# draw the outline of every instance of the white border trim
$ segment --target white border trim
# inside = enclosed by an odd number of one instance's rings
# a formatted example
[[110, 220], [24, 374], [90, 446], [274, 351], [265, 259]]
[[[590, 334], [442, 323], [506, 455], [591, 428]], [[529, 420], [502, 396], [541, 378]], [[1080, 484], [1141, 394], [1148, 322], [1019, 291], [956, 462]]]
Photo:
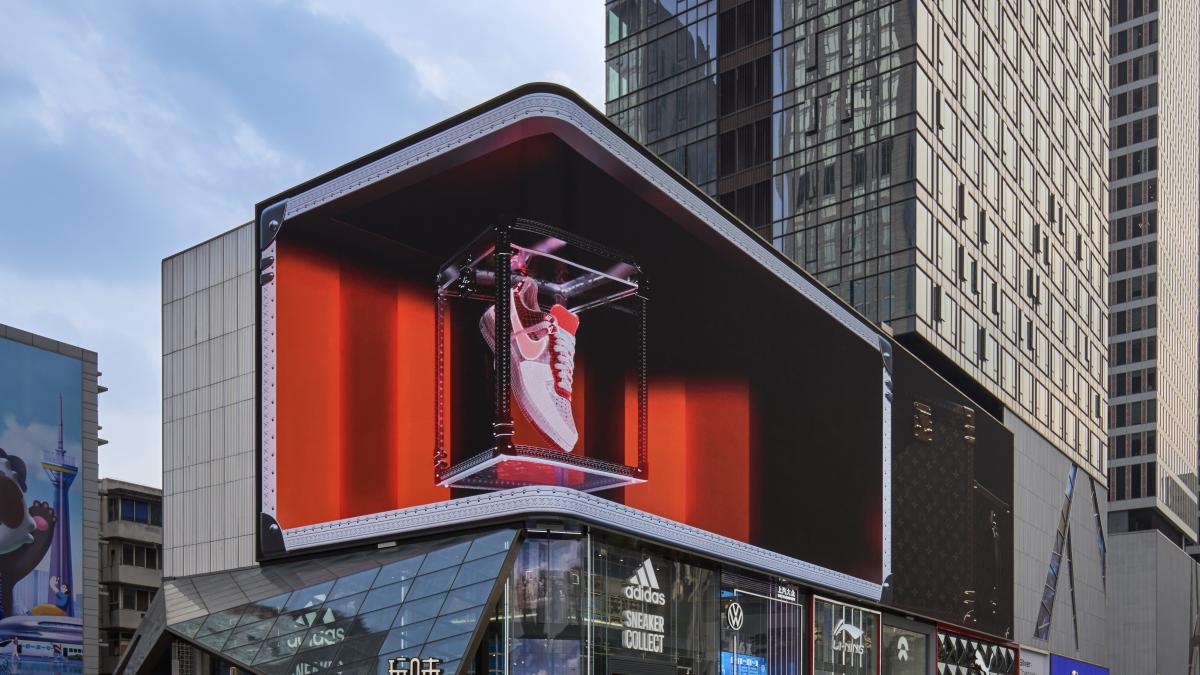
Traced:
[[[277, 355], [276, 350], [276, 293], [279, 269], [276, 253], [276, 242], [272, 241], [266, 249], [260, 252], [259, 275], [255, 282], [260, 285], [261, 308], [260, 315], [261, 340], [260, 347], [260, 369], [261, 393], [260, 397], [261, 451], [261, 463], [259, 476], [262, 512], [274, 516], [277, 508], [276, 439], [276, 411], [277, 405], [276, 372]], [[270, 282], [262, 284], [261, 260], [269, 257], [275, 261], [269, 269], [274, 276]], [[260, 517], [255, 514], [256, 523]]]
[[287, 550], [295, 551], [336, 544], [349, 540], [364, 539], [429, 529], [462, 526], [481, 521], [520, 518], [539, 515], [556, 515], [575, 518], [706, 556], [726, 560], [791, 579], [836, 590], [874, 601], [881, 599], [882, 585], [864, 580], [642, 511], [569, 488], [550, 486], [538, 486], [487, 493], [441, 502], [346, 519], [335, 522], [283, 530], [283, 537]]

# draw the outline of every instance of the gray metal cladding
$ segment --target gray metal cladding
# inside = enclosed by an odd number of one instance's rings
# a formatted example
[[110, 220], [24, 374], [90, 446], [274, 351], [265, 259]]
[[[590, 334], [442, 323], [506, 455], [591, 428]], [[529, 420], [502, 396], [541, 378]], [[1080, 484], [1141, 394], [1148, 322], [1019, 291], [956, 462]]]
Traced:
[[164, 573], [169, 576], [185, 576], [254, 565], [253, 543], [255, 502], [254, 479], [255, 379], [253, 233], [249, 226], [244, 225], [163, 261], [163, 430], [164, 538]]

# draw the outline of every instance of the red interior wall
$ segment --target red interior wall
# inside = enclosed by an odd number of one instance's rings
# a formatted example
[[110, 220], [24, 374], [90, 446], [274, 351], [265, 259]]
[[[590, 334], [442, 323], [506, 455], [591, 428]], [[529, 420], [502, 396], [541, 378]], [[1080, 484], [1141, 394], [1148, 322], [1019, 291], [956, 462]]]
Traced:
[[[450, 499], [450, 491], [433, 485], [432, 455], [435, 444], [435, 317], [431, 289], [387, 270], [295, 242], [280, 241], [277, 253], [277, 517], [282, 527], [296, 527]], [[648, 438], [650, 458], [650, 482], [625, 488], [625, 504], [743, 541], [750, 540], [750, 391], [744, 378], [685, 379], [653, 381], [649, 393]], [[626, 394], [625, 463], [637, 465], [637, 388], [630, 381]], [[537, 435], [518, 413], [516, 419], [518, 440]], [[587, 367], [581, 358], [575, 390], [582, 394]], [[584, 432], [583, 400], [575, 404], [580, 431]], [[576, 453], [586, 453], [582, 438]]]
[[277, 253], [277, 401], [277, 517], [283, 527], [295, 527], [449, 499], [449, 490], [433, 486], [431, 455], [435, 444], [434, 308], [428, 287], [401, 279], [385, 269], [322, 253], [314, 248], [280, 240]]
[[[690, 378], [653, 382], [649, 388], [648, 443], [651, 469], [649, 482], [625, 488], [625, 503], [629, 506], [743, 541], [749, 541], [750, 531], [749, 493], [750, 487], [750, 400], [748, 383], [743, 380]], [[636, 465], [636, 406], [630, 406], [626, 450], [626, 463]]]

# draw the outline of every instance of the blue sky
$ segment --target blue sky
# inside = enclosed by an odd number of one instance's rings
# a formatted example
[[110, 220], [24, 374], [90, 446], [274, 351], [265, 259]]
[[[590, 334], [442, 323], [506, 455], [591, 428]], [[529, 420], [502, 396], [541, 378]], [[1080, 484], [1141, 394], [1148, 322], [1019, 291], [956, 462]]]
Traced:
[[602, 107], [604, 12], [601, 0], [404, 2], [251, 0], [243, 2], [168, 3], [152, 2], [8, 3], [0, 27], [0, 321], [97, 351], [108, 392], [101, 397], [102, 436], [111, 442], [101, 449], [100, 474], [156, 485], [161, 483], [160, 259], [252, 218], [254, 202], [525, 82], [543, 79], [566, 84]]

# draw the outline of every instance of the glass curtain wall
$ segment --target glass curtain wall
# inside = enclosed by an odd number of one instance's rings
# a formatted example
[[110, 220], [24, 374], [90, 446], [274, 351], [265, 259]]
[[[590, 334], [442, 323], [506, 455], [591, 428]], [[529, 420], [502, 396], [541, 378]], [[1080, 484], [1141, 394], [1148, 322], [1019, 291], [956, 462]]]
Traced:
[[476, 653], [465, 672], [474, 674], [605, 675], [798, 675], [803, 672], [804, 598], [792, 587], [763, 577], [722, 570], [668, 550], [619, 536], [528, 532], [516, 555], [513, 570], [492, 613]]

